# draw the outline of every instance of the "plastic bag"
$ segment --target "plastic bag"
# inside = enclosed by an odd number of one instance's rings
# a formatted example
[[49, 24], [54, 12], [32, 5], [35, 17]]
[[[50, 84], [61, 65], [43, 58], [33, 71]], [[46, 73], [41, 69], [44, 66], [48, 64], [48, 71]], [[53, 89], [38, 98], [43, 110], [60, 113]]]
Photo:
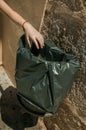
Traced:
[[60, 103], [70, 89], [75, 78], [76, 73], [78, 70], [80, 66], [79, 60], [73, 55], [69, 54], [66, 53], [57, 47], [52, 41], [45, 39], [45, 45], [43, 49], [36, 49], [35, 45], [33, 43], [32, 48], [29, 48], [28, 44], [25, 41], [25, 36], [23, 35], [20, 39], [19, 43], [19, 47], [17, 51], [16, 66], [16, 71], [15, 76], [17, 88], [17, 92], [18, 98], [19, 100], [26, 109], [28, 109], [29, 112], [39, 115], [43, 115], [47, 113], [54, 114], [56, 113], [60, 104]]

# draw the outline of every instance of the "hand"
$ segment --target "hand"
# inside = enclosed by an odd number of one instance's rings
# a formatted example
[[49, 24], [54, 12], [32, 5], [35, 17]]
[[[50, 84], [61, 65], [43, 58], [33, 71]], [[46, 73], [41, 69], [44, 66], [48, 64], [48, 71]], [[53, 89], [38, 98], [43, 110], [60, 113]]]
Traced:
[[23, 26], [26, 36], [27, 41], [30, 47], [31, 47], [30, 39], [33, 41], [38, 49], [41, 48], [43, 48], [44, 44], [44, 40], [42, 36], [29, 22], [25, 21], [25, 19], [16, 12], [6, 3], [5, 2], [4, 0], [0, 0], [0, 8], [8, 17], [9, 15], [9, 19], [10, 17], [13, 21], [21, 26]]
[[44, 40], [41, 34], [28, 22], [26, 22], [23, 27], [25, 32], [27, 41], [30, 47], [31, 47], [30, 39], [33, 41], [36, 46], [37, 49], [42, 48], [43, 48], [44, 44]]

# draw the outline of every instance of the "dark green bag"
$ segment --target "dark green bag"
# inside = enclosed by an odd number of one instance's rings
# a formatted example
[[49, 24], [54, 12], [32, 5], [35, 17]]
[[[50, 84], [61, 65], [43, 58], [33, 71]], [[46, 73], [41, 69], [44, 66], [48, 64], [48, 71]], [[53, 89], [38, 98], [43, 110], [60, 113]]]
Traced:
[[47, 113], [55, 114], [57, 111], [60, 104], [60, 103], [71, 87], [75, 77], [75, 75], [78, 70], [80, 66], [80, 64], [77, 58], [74, 56], [70, 54], [67, 54], [60, 49], [53, 43], [49, 40], [45, 40], [45, 45], [43, 49], [39, 49], [39, 50], [36, 49], [34, 44], [33, 43], [31, 50], [28, 45], [25, 41], [25, 36], [23, 35], [20, 39], [19, 43], [19, 47], [17, 51], [16, 68], [16, 72], [15, 76], [17, 88], [17, 93], [19, 101], [21, 102], [24, 107], [34, 114], [43, 115]]

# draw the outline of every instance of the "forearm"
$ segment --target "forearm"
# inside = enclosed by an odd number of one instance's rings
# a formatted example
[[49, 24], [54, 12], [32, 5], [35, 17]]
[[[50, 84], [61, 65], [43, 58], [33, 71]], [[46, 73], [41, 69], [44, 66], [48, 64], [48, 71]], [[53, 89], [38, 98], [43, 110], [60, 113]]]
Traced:
[[25, 19], [21, 16], [15, 11], [10, 7], [8, 6], [10, 5], [6, 4], [4, 0], [0, 0], [0, 10], [2, 10], [7, 16], [8, 14], [9, 19], [10, 18], [15, 22], [21, 26], [23, 26], [24, 31], [25, 31], [27, 41], [29, 45], [30, 46], [31, 46], [30, 41], [31, 38], [32, 40], [38, 49], [39, 49], [39, 47], [43, 48], [44, 44], [44, 40], [42, 36], [29, 22], [25, 22]]
[[4, 1], [5, 0], [0, 0], [0, 8], [7, 16], [8, 14], [9, 19], [10, 18], [15, 22], [21, 26], [22, 26], [22, 25], [25, 21], [26, 20], [15, 11], [7, 5]]

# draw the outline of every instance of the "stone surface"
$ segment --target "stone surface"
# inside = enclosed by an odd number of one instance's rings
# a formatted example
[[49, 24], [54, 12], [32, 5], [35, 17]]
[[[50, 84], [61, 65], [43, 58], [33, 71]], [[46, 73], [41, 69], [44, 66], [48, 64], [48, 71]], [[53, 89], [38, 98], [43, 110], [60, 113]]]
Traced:
[[47, 38], [51, 39], [54, 43], [65, 51], [71, 53], [75, 55], [79, 58], [81, 65], [81, 66], [76, 79], [75, 82], [74, 82], [71, 90], [65, 99], [62, 103], [57, 114], [54, 117], [50, 118], [45, 118], [44, 120], [48, 130], [86, 130], [86, 1], [84, 0], [48, 0], [48, 3], [45, 16], [44, 23], [42, 27], [42, 34], [43, 34], [45, 38]]

